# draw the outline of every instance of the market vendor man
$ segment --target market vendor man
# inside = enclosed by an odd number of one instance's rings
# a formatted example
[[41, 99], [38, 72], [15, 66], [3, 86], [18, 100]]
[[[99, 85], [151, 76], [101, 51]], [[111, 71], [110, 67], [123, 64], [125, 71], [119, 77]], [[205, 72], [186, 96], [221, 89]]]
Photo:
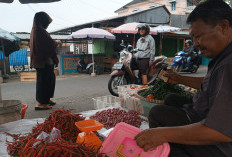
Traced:
[[155, 57], [155, 42], [152, 36], [148, 34], [150, 33], [150, 27], [146, 24], [141, 24], [139, 25], [138, 26], [138, 32], [140, 35], [140, 37], [138, 41], [137, 42], [136, 47], [138, 50], [138, 51], [135, 55], [135, 57], [137, 61], [137, 65], [139, 70], [142, 77], [142, 84], [147, 84], [148, 81], [147, 76], [147, 69], [151, 66], [153, 61]]
[[232, 157], [232, 9], [225, 2], [218, 0], [209, 0], [198, 5], [189, 16], [187, 21], [190, 25], [190, 34], [194, 42], [194, 47], [198, 48], [204, 56], [212, 59], [208, 66], [208, 70], [205, 79], [182, 76], [172, 72], [167, 72], [166, 75], [169, 79], [169, 83], [184, 84], [200, 89], [194, 96], [191, 103], [183, 105], [173, 101], [174, 105], [158, 105], [152, 108], [149, 115], [149, 124], [151, 129], [146, 130], [137, 135], [135, 139], [138, 145], [142, 148], [147, 151], [154, 148], [162, 143], [169, 142], [171, 147], [170, 157]]

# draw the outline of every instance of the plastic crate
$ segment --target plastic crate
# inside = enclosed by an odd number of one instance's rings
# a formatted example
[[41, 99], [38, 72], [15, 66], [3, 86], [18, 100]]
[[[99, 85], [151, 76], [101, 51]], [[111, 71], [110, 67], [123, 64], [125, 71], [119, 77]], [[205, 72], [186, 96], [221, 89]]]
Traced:
[[94, 109], [102, 109], [108, 107], [116, 107], [120, 106], [120, 99], [117, 97], [110, 95], [106, 95], [108, 96], [104, 96], [93, 98], [94, 105]]
[[122, 95], [119, 95], [120, 103], [121, 103], [121, 107], [125, 108], [129, 110], [133, 110], [142, 114], [144, 113], [143, 108], [140, 102], [140, 98], [139, 100], [137, 97], [126, 94]]
[[[129, 84], [131, 85], [122, 85], [118, 87], [119, 99], [120, 99], [121, 107], [127, 108], [127, 109], [131, 110], [135, 110], [134, 103], [132, 102], [136, 101], [132, 95], [137, 93], [140, 89], [136, 89], [136, 88], [141, 87], [141, 85], [133, 84]], [[132, 88], [130, 87], [134, 87], [135, 89], [130, 89]]]
[[[120, 156], [117, 154], [119, 151], [120, 146], [121, 146], [125, 147], [123, 148], [129, 150], [126, 154], [123, 152], [126, 152], [122, 150], [123, 155], [121, 156], [125, 156], [127, 155], [129, 157], [133, 156], [134, 157], [138, 155], [131, 155], [131, 153], [128, 154], [129, 151], [133, 149], [135, 152], [137, 147], [132, 148], [134, 147], [131, 144], [127, 145], [122, 145], [124, 140], [130, 139], [130, 141], [133, 141], [134, 137], [143, 130], [140, 129], [122, 122], [116, 125], [116, 126], [103, 143], [102, 147], [100, 150], [101, 153], [105, 153], [108, 156], [112, 157], [116, 157]], [[155, 150], [150, 150], [152, 151], [145, 152], [142, 150], [140, 155], [137, 156], [144, 157], [168, 157], [168, 156], [170, 152], [170, 146], [168, 143], [164, 143], [163, 145], [157, 146]]]

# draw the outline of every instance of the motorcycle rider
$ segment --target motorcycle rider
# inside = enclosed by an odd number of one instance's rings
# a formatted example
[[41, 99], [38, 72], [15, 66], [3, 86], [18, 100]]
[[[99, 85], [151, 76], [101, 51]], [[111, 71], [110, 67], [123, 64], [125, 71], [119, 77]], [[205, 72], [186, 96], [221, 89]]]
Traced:
[[195, 57], [193, 44], [191, 40], [186, 40], [185, 45], [186, 43], [186, 47], [182, 50], [186, 53], [184, 54], [186, 58], [184, 60], [184, 68], [186, 68], [186, 66], [190, 61], [194, 59], [194, 57]]
[[136, 28], [138, 28], [138, 32], [140, 35], [140, 37], [138, 41], [137, 42], [136, 47], [138, 51], [135, 55], [136, 61], [137, 59], [137, 64], [139, 71], [141, 75], [142, 80], [142, 84], [147, 84], [148, 80], [147, 78], [147, 74], [149, 66], [151, 66], [153, 61], [155, 57], [155, 42], [152, 36], [148, 34], [150, 33], [150, 27], [146, 24], [141, 24]]

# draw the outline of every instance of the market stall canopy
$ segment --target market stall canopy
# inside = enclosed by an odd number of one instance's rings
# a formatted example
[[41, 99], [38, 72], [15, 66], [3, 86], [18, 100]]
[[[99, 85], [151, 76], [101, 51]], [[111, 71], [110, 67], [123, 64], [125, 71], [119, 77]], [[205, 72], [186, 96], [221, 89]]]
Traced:
[[[129, 34], [136, 34], [138, 32], [137, 27], [139, 25], [143, 23], [138, 23], [134, 22], [132, 23], [128, 23], [121, 25], [120, 26], [113, 29], [112, 30], [111, 32], [113, 33], [117, 33], [122, 34], [122, 33]], [[150, 28], [150, 34], [156, 35], [157, 33], [157, 31], [152, 28]]]
[[[94, 42], [94, 40], [98, 39], [97, 40], [109, 39], [107, 40], [114, 40], [116, 39], [114, 35], [105, 30], [97, 28], [93, 28], [93, 27], [91, 28], [85, 28], [77, 31], [68, 36], [68, 38], [66, 39], [70, 40], [75, 41], [75, 40], [88, 39], [92, 40], [92, 46]], [[95, 76], [96, 74], [94, 68], [94, 64], [93, 65], [93, 73], [91, 73], [91, 76]], [[92, 63], [94, 63], [94, 51], [93, 51], [92, 56]], [[94, 50], [94, 46], [93, 49]]]
[[1, 51], [5, 50], [4, 51], [5, 56], [9, 56], [9, 54], [15, 51], [18, 51], [19, 50], [19, 46], [17, 42], [18, 40], [19, 42], [19, 38], [0, 28], [0, 49]]
[[85, 39], [87, 38], [92, 39], [109, 39], [114, 40], [115, 38], [115, 36], [107, 31], [102, 29], [96, 28], [85, 28], [80, 30], [79, 30], [73, 33], [66, 38], [69, 40]]
[[[19, 0], [20, 2], [20, 3], [24, 4], [33, 3], [47, 3], [61, 1], [59, 0]], [[5, 3], [11, 3], [15, 0], [0, 0], [0, 2]]]
[[168, 26], [166, 25], [160, 25], [156, 27], [153, 27], [153, 30], [157, 31], [158, 33], [173, 32], [180, 31], [181, 29], [182, 28]]

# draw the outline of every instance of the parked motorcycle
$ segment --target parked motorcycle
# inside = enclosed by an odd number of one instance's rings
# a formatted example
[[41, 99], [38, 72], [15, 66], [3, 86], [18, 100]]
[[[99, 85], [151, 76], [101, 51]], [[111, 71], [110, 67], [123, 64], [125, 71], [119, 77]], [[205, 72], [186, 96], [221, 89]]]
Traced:
[[98, 65], [95, 64], [96, 63], [92, 63], [92, 62], [87, 64], [84, 59], [84, 57], [85, 53], [78, 62], [77, 67], [77, 72], [80, 73], [85, 73], [89, 74], [93, 73], [93, 65], [94, 65], [94, 73], [99, 74], [99, 69]]
[[[183, 51], [179, 51], [181, 52], [178, 52], [174, 59], [174, 63], [173, 61], [171, 68], [173, 71], [180, 72], [187, 72], [196, 73], [199, 67], [202, 62], [202, 57], [196, 52], [194, 52], [195, 55], [193, 59], [188, 63], [187, 62], [187, 58], [184, 54], [186, 53]], [[185, 67], [184, 65], [185, 63]]]
[[[137, 49], [133, 49], [131, 45], [126, 46], [122, 41], [122, 44], [119, 44], [124, 48], [123, 50], [119, 52], [120, 56], [119, 58], [119, 62], [115, 63], [113, 66], [114, 71], [110, 74], [112, 76], [111, 77], [108, 83], [108, 88], [110, 93], [115, 96], [118, 96], [118, 86], [122, 85], [135, 84], [142, 84], [141, 77], [141, 76], [137, 67], [136, 66], [135, 60], [133, 56], [135, 55], [132, 55], [138, 51]], [[154, 69], [155, 66], [158, 61], [162, 61], [166, 59], [166, 57], [160, 57], [160, 58], [154, 61], [153, 64], [149, 70], [148, 68], [148, 84], [153, 82], [155, 80], [154, 77], [158, 77], [157, 72], [160, 72], [160, 70]], [[163, 64], [162, 63], [162, 68], [164, 68]], [[167, 63], [163, 63], [166, 64], [167, 66]]]

